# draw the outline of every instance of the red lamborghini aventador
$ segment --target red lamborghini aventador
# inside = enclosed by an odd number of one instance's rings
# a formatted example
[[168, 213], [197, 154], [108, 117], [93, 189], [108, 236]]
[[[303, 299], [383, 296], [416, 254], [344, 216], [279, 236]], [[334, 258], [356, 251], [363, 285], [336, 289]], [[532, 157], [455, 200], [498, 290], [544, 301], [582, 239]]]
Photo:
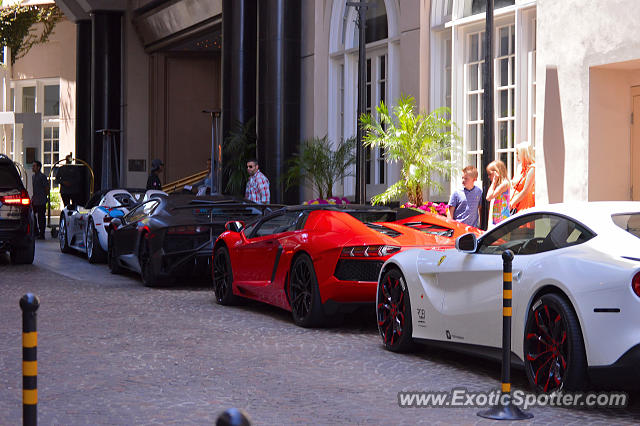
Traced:
[[382, 264], [394, 254], [411, 247], [439, 248], [454, 247], [456, 237], [468, 232], [482, 232], [478, 229], [429, 213], [421, 214], [413, 210], [346, 205], [338, 206], [287, 206], [245, 227], [242, 222], [229, 222], [215, 243], [213, 258], [213, 287], [217, 303], [224, 305], [234, 304], [244, 297], [271, 304], [290, 311], [296, 324], [305, 327], [322, 325], [327, 317], [333, 317], [352, 311], [361, 305], [375, 303], [378, 276]]

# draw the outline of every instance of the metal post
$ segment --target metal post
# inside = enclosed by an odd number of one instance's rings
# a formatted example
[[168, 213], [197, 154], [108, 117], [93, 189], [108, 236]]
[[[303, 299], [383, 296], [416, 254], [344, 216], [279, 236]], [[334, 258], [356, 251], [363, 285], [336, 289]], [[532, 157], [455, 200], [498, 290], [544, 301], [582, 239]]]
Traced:
[[37, 425], [37, 341], [36, 312], [40, 303], [38, 297], [31, 293], [26, 293], [20, 300], [19, 304], [22, 311], [23, 327], [22, 339], [23, 353], [23, 424], [31, 426]]
[[210, 114], [211, 118], [211, 171], [210, 169], [212, 183], [211, 186], [211, 194], [222, 193], [222, 155], [221, 128], [220, 124], [221, 118], [221, 111], [217, 110], [204, 110], [201, 112]]
[[357, 133], [356, 136], [356, 174], [355, 203], [360, 204], [364, 204], [366, 199], [365, 161], [362, 143], [363, 136], [359, 121], [361, 115], [365, 112], [366, 96], [365, 88], [366, 68], [366, 54], [365, 50], [366, 46], [365, 34], [366, 24], [366, 13], [369, 6], [366, 1], [361, 1], [355, 2], [349, 1], [345, 4], [348, 8], [350, 6], [355, 7], [358, 13], [359, 43], [358, 74], [358, 102], [356, 124]]
[[487, 410], [478, 413], [478, 416], [498, 420], [518, 420], [529, 419], [533, 417], [531, 413], [524, 412], [517, 406], [512, 403], [511, 394], [511, 387], [510, 372], [511, 360], [512, 292], [512, 262], [515, 254], [510, 250], [506, 250], [502, 255], [503, 263], [503, 313], [502, 347], [501, 396], [497, 405]]
[[[483, 94], [483, 139], [482, 168], [479, 172], [483, 182], [483, 194], [486, 194], [491, 183], [485, 176], [487, 165], [495, 159], [494, 140], [494, 99], [493, 50], [493, 22], [494, 0], [487, 0], [486, 9], [486, 21], [484, 51]], [[489, 208], [490, 204], [483, 195], [482, 200], [480, 228], [486, 230], [488, 226]]]

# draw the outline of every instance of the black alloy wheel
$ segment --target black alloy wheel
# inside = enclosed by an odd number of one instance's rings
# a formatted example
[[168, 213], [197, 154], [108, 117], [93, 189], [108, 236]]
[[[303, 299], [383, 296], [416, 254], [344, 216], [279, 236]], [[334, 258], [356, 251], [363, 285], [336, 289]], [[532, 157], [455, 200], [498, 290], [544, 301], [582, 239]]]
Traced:
[[317, 280], [312, 260], [307, 254], [300, 254], [295, 260], [290, 272], [290, 302], [293, 320], [297, 325], [308, 328], [322, 325], [325, 321]]
[[586, 385], [587, 367], [585, 351], [580, 326], [575, 313], [569, 302], [558, 294], [550, 293], [539, 297], [529, 310], [525, 327], [524, 340], [525, 369], [529, 382], [537, 392], [550, 392], [562, 390], [582, 390]]
[[158, 284], [158, 279], [156, 275], [153, 270], [153, 267], [151, 263], [151, 255], [150, 244], [149, 240], [148, 233], [145, 233], [142, 237], [140, 241], [139, 255], [138, 258], [141, 272], [141, 276], [144, 286], [152, 287]]
[[60, 219], [59, 232], [58, 236], [60, 249], [62, 253], [70, 253], [72, 249], [69, 245], [67, 235], [66, 217], [61, 213]]
[[99, 239], [95, 225], [92, 219], [89, 219], [85, 237], [85, 241], [87, 253], [87, 257], [90, 263], [94, 264], [97, 263], [101, 263], [105, 262], [106, 256], [106, 252], [102, 248], [100, 244]]
[[115, 247], [113, 241], [113, 231], [109, 234], [108, 241], [108, 246], [107, 261], [111, 274], [118, 274], [122, 272], [123, 268], [119, 265], [117, 260]]
[[396, 268], [391, 268], [385, 272], [378, 284], [378, 290], [376, 311], [378, 328], [384, 344], [385, 348], [394, 352], [403, 352], [409, 350], [413, 346], [412, 331], [411, 308], [408, 289], [401, 271]]
[[213, 261], [213, 278], [212, 276], [213, 287], [216, 303], [223, 305], [233, 305], [238, 303], [240, 299], [239, 297], [233, 294], [233, 276], [229, 253], [227, 248], [225, 246], [221, 246], [215, 250]]

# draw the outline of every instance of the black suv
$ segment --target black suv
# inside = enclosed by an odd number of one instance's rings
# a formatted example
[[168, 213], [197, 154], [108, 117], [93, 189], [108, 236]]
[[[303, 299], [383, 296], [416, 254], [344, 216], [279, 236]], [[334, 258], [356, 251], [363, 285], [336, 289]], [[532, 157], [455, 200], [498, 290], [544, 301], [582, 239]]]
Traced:
[[12, 264], [32, 264], [34, 257], [35, 245], [34, 216], [30, 198], [22, 182], [17, 168], [12, 160], [6, 156], [0, 153], [0, 251], [9, 251]]

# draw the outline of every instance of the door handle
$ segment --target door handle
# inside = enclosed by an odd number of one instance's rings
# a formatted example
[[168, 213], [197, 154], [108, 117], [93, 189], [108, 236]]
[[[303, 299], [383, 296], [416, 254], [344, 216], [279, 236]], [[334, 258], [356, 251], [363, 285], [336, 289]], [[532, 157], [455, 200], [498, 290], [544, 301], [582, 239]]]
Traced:
[[513, 274], [513, 280], [519, 282], [521, 280], [522, 274], [522, 270], [519, 270]]

